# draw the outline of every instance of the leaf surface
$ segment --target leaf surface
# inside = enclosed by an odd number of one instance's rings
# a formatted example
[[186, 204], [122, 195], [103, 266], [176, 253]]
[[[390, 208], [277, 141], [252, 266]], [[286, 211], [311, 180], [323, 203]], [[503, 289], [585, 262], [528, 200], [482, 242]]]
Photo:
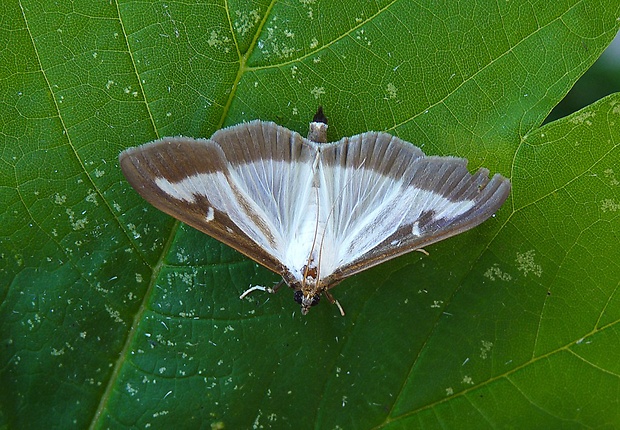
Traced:
[[[68, 427], [386, 428], [620, 427], [619, 389], [620, 169], [620, 95], [614, 94], [573, 115], [539, 128], [544, 119], [618, 32], [618, 1], [496, 2], [325, 1], [320, 0], [197, 2], [44, 2], [12, 0], [2, 3], [0, 33], [0, 208], [0, 422], [15, 428]], [[237, 299], [250, 284], [270, 285], [279, 278], [231, 249], [162, 214], [141, 200], [122, 177], [116, 160], [120, 151], [166, 135], [209, 136], [220, 127], [258, 118], [273, 121], [303, 134], [318, 105], [323, 105], [330, 121], [330, 140], [370, 130], [385, 130], [419, 146], [428, 154], [466, 157], [472, 170], [482, 166], [511, 178], [514, 192], [501, 210], [481, 227], [428, 248], [430, 256], [411, 253], [346, 280], [332, 291], [348, 313], [345, 318], [325, 302], [303, 318], [289, 291]]]

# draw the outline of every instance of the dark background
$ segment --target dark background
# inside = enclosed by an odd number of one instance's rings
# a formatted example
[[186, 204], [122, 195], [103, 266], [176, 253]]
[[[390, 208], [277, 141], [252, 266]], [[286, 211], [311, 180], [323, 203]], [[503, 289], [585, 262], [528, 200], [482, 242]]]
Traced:
[[610, 94], [620, 91], [620, 32], [614, 40], [595, 63], [578, 81], [566, 96], [553, 110], [545, 121], [545, 123], [553, 121], [571, 114]]

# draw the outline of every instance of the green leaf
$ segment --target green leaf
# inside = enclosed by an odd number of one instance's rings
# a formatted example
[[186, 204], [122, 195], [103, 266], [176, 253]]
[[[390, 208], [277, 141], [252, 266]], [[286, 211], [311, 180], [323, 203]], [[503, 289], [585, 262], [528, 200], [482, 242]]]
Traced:
[[[620, 427], [619, 389], [620, 167], [620, 95], [614, 94], [569, 117], [539, 128], [543, 119], [618, 33], [618, 1], [448, 2], [291, 0], [276, 2], [48, 2], [8, 0], [0, 5], [0, 208], [0, 423], [13, 428], [69, 427], [234, 428], [456, 428]], [[474, 230], [428, 248], [430, 256], [412, 252], [347, 280], [332, 291], [348, 313], [343, 319], [335, 307], [324, 303], [302, 318], [289, 290], [273, 296], [257, 293], [242, 302], [237, 296], [251, 284], [269, 285], [279, 278], [229, 248], [167, 217], [142, 201], [121, 176], [117, 161], [118, 152], [165, 135], [209, 136], [220, 127], [256, 118], [275, 121], [303, 134], [319, 103], [329, 116], [331, 140], [368, 130], [386, 130], [422, 147], [426, 153], [468, 157], [472, 169], [483, 166], [512, 178], [513, 193], [497, 216]]]

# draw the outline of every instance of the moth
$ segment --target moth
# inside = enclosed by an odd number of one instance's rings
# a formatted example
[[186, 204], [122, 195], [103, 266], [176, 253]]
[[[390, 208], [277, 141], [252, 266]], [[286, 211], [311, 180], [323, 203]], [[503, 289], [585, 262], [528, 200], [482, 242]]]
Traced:
[[[304, 315], [318, 303], [322, 293], [343, 312], [329, 291], [345, 278], [408, 252], [417, 250], [475, 227], [493, 215], [508, 197], [511, 187], [510, 181], [497, 173], [489, 181], [489, 171], [483, 167], [472, 175], [467, 169], [467, 159], [426, 155], [417, 146], [384, 132], [366, 132], [327, 144], [327, 120], [320, 108], [310, 125], [307, 138], [275, 123], [256, 120], [218, 130], [209, 140], [184, 137], [168, 137], [121, 152], [119, 159], [122, 172], [133, 188], [147, 201], [160, 210], [230, 246], [260, 264], [282, 276], [284, 282], [294, 290], [294, 297]], [[278, 288], [252, 287], [240, 297], [256, 289], [273, 292]]]

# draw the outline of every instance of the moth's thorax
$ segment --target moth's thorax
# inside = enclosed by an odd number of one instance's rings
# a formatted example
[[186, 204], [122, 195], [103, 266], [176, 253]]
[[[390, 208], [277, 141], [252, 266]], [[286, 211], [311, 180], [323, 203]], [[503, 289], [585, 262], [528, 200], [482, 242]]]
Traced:
[[321, 122], [311, 122], [309, 126], [308, 140], [319, 143], [327, 143], [327, 132], [328, 124]]

